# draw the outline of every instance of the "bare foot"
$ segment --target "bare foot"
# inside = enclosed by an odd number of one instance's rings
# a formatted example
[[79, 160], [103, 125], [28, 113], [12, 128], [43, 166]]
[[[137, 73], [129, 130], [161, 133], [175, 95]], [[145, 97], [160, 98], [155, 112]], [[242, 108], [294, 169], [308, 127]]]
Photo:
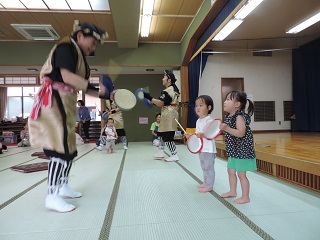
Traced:
[[228, 191], [230, 192], [224, 193], [220, 196], [223, 198], [236, 197], [237, 195], [238, 194]]
[[243, 197], [234, 200], [233, 202], [237, 204], [244, 204], [250, 202], [250, 198], [249, 197], [245, 197], [241, 196]]
[[201, 184], [196, 187], [198, 188], [203, 188], [207, 186], [205, 184]]
[[107, 154], [110, 154], [113, 153], [109, 150], [108, 149]]
[[209, 188], [205, 186], [205, 187], [199, 189], [198, 192], [203, 192], [201, 193], [210, 192], [213, 190], [211, 189], [209, 189]]

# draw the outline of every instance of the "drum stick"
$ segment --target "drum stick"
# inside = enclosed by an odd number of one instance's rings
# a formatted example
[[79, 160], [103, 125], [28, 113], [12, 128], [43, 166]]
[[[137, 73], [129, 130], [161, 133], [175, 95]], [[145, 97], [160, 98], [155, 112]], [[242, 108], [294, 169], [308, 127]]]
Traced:
[[182, 130], [183, 130], [183, 131], [186, 135], [187, 133], [181, 125], [175, 117], [174, 119]]

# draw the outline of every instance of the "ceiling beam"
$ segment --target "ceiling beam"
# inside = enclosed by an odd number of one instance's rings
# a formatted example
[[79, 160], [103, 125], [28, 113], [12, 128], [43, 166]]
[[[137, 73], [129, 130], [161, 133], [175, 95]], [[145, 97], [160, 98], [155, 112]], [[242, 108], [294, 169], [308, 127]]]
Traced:
[[115, 28], [116, 36], [119, 48], [138, 48], [139, 33], [140, 13], [140, 0], [123, 0], [121, 1], [117, 0], [109, 0], [110, 9], [112, 15]]

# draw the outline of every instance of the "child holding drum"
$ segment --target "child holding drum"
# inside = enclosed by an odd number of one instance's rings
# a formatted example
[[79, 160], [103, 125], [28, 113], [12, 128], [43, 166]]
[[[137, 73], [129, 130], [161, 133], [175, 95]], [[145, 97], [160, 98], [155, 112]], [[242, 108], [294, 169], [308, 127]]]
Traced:
[[[254, 171], [257, 169], [253, 135], [249, 125], [251, 121], [251, 117], [253, 113], [254, 107], [252, 101], [248, 99], [246, 93], [239, 91], [233, 91], [227, 94], [224, 104], [224, 109], [227, 113], [225, 119], [225, 123], [220, 123], [220, 129], [225, 131], [225, 138], [226, 150], [228, 157], [228, 165], [227, 163], [229, 179], [230, 191], [221, 195], [222, 198], [237, 197], [237, 176], [239, 178], [242, 190], [242, 196], [239, 198], [232, 201], [237, 204], [242, 204], [250, 202], [249, 194], [250, 184], [245, 171]], [[245, 109], [248, 102], [247, 114]]]
[[207, 123], [214, 119], [209, 115], [213, 111], [214, 107], [213, 101], [211, 97], [207, 95], [202, 95], [197, 97], [195, 103], [195, 109], [196, 113], [199, 117], [196, 123], [196, 130], [195, 135], [199, 138], [203, 138], [203, 145], [201, 150], [199, 153], [199, 157], [204, 179], [203, 184], [198, 186], [199, 190], [198, 191], [203, 193], [212, 191], [215, 180], [215, 170], [214, 166], [215, 162], [216, 150], [215, 139], [210, 140], [205, 137], [205, 131]]

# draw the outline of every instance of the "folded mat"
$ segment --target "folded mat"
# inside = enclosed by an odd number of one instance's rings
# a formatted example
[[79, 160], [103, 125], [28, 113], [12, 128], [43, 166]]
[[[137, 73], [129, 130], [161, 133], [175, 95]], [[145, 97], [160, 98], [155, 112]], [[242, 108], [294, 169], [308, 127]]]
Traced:
[[39, 162], [41, 163], [37, 163], [22, 165], [17, 165], [10, 168], [11, 170], [18, 171], [26, 173], [30, 173], [31, 172], [47, 170], [48, 168], [48, 162]]
[[44, 159], [48, 159], [49, 161], [50, 157], [49, 157], [44, 154], [40, 155], [38, 155], [38, 158]]
[[36, 156], [43, 155], [45, 153], [43, 152], [35, 152], [30, 155], [32, 156]]

